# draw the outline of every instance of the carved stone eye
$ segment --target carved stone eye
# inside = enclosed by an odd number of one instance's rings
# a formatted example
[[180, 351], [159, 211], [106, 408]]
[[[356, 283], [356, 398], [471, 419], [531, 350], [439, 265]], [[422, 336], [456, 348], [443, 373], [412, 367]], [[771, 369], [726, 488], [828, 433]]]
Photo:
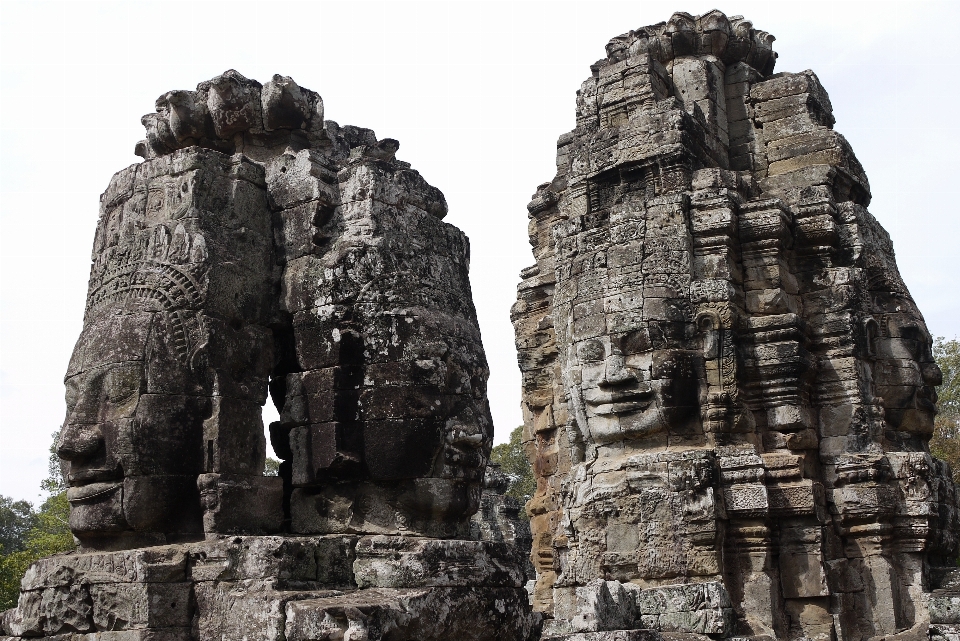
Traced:
[[901, 336], [906, 340], [921, 342], [925, 342], [926, 337], [921, 329], [915, 325], [910, 325], [905, 327], [901, 331]]
[[67, 413], [72, 412], [78, 402], [81, 384], [82, 375], [71, 377], [71, 378], [65, 381], [65, 400], [67, 408]]
[[645, 328], [630, 332], [624, 335], [621, 342], [623, 354], [640, 354], [648, 352], [652, 349], [649, 333]]
[[599, 340], [594, 339], [582, 342], [578, 348], [578, 357], [581, 362], [592, 362], [604, 360], [605, 355], [604, 344]]
[[109, 371], [105, 378], [104, 383], [104, 390], [107, 394], [111, 402], [115, 404], [121, 404], [129, 401], [139, 394], [141, 374], [139, 368], [122, 367]]

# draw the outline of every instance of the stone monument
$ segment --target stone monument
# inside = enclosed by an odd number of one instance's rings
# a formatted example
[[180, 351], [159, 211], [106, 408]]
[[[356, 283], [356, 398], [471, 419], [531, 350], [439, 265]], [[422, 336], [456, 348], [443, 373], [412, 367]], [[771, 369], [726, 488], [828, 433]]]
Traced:
[[743, 18], [714, 11], [698, 17], [676, 12], [669, 21], [616, 36], [577, 94], [576, 129], [559, 137], [556, 177], [538, 188], [528, 208], [535, 265], [524, 270], [512, 316], [523, 379], [524, 442], [539, 483], [529, 504], [537, 578], [533, 604], [545, 617], [543, 639], [646, 639], [658, 633], [784, 639], [957, 638], [956, 570], [950, 568], [958, 551], [957, 493], [947, 466], [928, 453], [940, 373], [931, 356], [931, 337], [897, 270], [889, 236], [869, 212], [870, 185], [848, 142], [834, 130], [831, 102], [813, 71], [774, 74], [773, 38]]
[[[486, 395], [487, 368], [468, 279], [469, 247], [464, 234], [444, 221], [444, 196], [396, 156], [398, 142], [324, 119], [321, 97], [281, 75], [262, 85], [231, 70], [188, 91], [167, 92], [143, 120], [147, 138], [136, 146], [144, 161], [116, 174], [101, 199], [83, 330], [66, 373], [67, 413], [58, 445], [79, 550], [39, 560], [26, 571], [17, 608], [2, 613], [0, 641], [47, 637], [63, 641], [451, 641], [497, 641], [960, 640], [960, 513], [949, 467], [928, 454], [940, 373], [932, 358], [930, 333], [898, 272], [890, 238], [869, 212], [868, 179], [846, 140], [834, 131], [831, 102], [813, 71], [774, 74], [773, 38], [743, 18], [714, 11], [697, 17], [684, 13], [613, 39], [577, 95], [577, 128], [558, 139], [557, 177], [539, 187], [528, 209], [535, 264], [524, 270], [512, 316], [523, 379], [524, 444], [538, 479], [527, 532], [496, 468], [486, 469], [493, 431]], [[281, 473], [267, 478], [261, 407], [270, 396], [281, 413], [269, 432]], [[519, 548], [532, 539], [533, 585]]]
[[[143, 161], [116, 174], [101, 199], [84, 324], [66, 376], [67, 414], [58, 444], [79, 551], [41, 560], [28, 569], [17, 608], [3, 613], [2, 632], [10, 638], [45, 637], [96, 641], [471, 639], [526, 640], [536, 633], [539, 619], [529, 608], [523, 553], [501, 535], [472, 541], [470, 516], [478, 510], [493, 430], [486, 395], [487, 368], [468, 279], [469, 248], [465, 234], [442, 220], [448, 210], [442, 194], [396, 156], [397, 141], [325, 120], [320, 96], [279, 75], [264, 85], [230, 70], [190, 91], [167, 92], [143, 120], [147, 136], [136, 148]], [[283, 459], [278, 477], [264, 477], [265, 443], [260, 412], [270, 392], [281, 419], [269, 427], [274, 451]]]

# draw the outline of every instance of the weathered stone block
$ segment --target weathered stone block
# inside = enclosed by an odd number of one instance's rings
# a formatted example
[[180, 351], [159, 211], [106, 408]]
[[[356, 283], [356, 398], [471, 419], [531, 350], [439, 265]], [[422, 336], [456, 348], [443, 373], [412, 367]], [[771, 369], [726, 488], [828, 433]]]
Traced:
[[658, 641], [666, 637], [654, 630], [645, 629], [643, 630], [623, 630], [592, 632], [586, 632], [567, 634], [543, 636], [544, 641]]
[[379, 536], [361, 538], [357, 543], [354, 571], [358, 587], [395, 588], [450, 587], [466, 585], [485, 586], [523, 587], [525, 580], [515, 552], [508, 544], [488, 541], [437, 540]]
[[294, 592], [273, 590], [269, 582], [257, 581], [239, 581], [235, 582], [204, 582], [196, 585], [195, 591], [199, 615], [196, 625], [200, 638], [242, 638], [253, 630], [257, 631], [258, 637], [270, 641], [282, 641], [287, 620], [286, 607], [289, 601], [340, 594], [334, 591]]
[[336, 166], [315, 150], [303, 150], [293, 154], [285, 153], [276, 157], [265, 164], [266, 180], [272, 203], [276, 209], [288, 209], [307, 202], [316, 201], [323, 203], [327, 206], [335, 206], [339, 199], [338, 189], [336, 181]]
[[204, 508], [204, 531], [208, 533], [271, 533], [280, 531], [283, 518], [282, 504], [283, 500], [283, 480], [278, 477], [263, 477], [217, 474], [203, 474], [197, 479]]
[[347, 638], [358, 636], [374, 639], [391, 632], [404, 638], [427, 639], [461, 639], [477, 641], [493, 638], [502, 638], [508, 641], [522, 641], [528, 639], [538, 623], [537, 617], [524, 613], [527, 594], [522, 588], [422, 588], [405, 590], [369, 589], [350, 594], [310, 600], [292, 601], [287, 604], [284, 637], [287, 641], [308, 641], [322, 637]]
[[110, 631], [149, 628], [190, 627], [195, 610], [191, 583], [130, 583], [98, 584], [90, 587], [93, 623], [97, 631]]
[[934, 595], [930, 597], [929, 604], [929, 610], [930, 622], [933, 624], [960, 624], [960, 596], [946, 594], [944, 595]]

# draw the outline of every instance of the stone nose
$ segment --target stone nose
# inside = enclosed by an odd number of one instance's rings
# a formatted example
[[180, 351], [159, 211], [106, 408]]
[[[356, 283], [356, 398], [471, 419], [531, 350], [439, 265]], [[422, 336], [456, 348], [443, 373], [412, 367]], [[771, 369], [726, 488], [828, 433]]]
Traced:
[[62, 429], [57, 449], [57, 455], [62, 459], [70, 461], [80, 460], [94, 456], [102, 449], [104, 442], [103, 436], [99, 426], [86, 424], [73, 424], [68, 422]]
[[923, 380], [927, 385], [938, 386], [943, 383], [943, 376], [942, 371], [935, 362], [921, 364], [921, 373]]
[[599, 386], [621, 386], [626, 384], [638, 382], [639, 379], [634, 369], [625, 366], [624, 357], [619, 354], [611, 354], [606, 358], [603, 376], [599, 382]]

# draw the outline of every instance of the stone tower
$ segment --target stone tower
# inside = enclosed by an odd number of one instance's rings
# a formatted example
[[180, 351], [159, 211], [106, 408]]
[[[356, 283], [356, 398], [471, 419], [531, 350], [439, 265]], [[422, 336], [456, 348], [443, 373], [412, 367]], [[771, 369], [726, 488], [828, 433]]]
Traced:
[[[40, 560], [26, 572], [17, 608], [2, 613], [2, 639], [45, 637], [107, 641], [314, 641], [318, 639], [528, 641], [538, 628], [528, 603], [525, 562], [496, 520], [470, 540], [472, 514], [478, 511], [493, 429], [486, 396], [487, 369], [468, 278], [469, 244], [463, 232], [442, 220], [448, 210], [442, 193], [396, 156], [399, 142], [324, 119], [321, 96], [280, 75], [262, 85], [231, 70], [190, 90], [164, 93], [143, 121], [147, 138], [136, 146], [143, 161], [116, 174], [101, 199], [83, 329], [66, 376], [67, 414], [58, 444], [79, 551]], [[270, 393], [281, 414], [269, 430], [275, 453], [283, 459], [278, 477], [264, 477], [265, 441], [260, 412]]]
[[524, 443], [539, 483], [527, 507], [534, 536], [532, 559], [538, 573], [533, 605], [547, 617], [543, 638], [640, 638], [640, 631], [605, 637], [602, 631], [647, 629], [725, 637], [865, 639], [910, 631], [923, 638], [940, 604], [934, 591], [958, 547], [957, 495], [947, 466], [928, 453], [940, 373], [931, 356], [931, 337], [897, 270], [891, 239], [867, 209], [871, 194], [866, 176], [847, 141], [834, 130], [831, 102], [813, 71], [774, 74], [773, 38], [744, 19], [715, 11], [696, 17], [687, 14], [613, 38], [577, 94], [576, 129], [559, 137], [555, 179], [539, 186], [528, 208], [535, 264], [524, 270], [512, 316], [523, 383]]

